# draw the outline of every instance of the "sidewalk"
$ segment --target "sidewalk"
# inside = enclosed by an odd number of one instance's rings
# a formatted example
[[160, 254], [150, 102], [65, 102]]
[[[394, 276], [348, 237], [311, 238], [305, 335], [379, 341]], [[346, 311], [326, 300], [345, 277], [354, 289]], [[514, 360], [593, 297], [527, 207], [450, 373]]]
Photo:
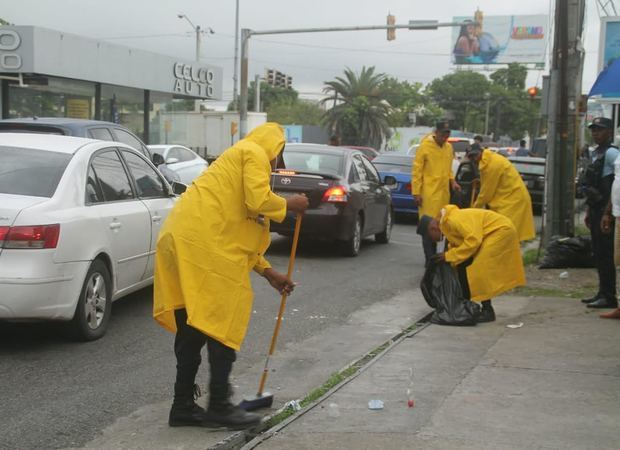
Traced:
[[[402, 341], [351, 382], [267, 440], [249, 443], [245, 448], [286, 449], [409, 449], [413, 448], [436, 449], [618, 449], [620, 426], [620, 321], [599, 319], [598, 312], [589, 311], [576, 299], [505, 297], [493, 302], [499, 319], [494, 323], [462, 328], [431, 325], [412, 337]], [[406, 390], [409, 383], [408, 374], [413, 366], [415, 408], [407, 408]], [[369, 399], [382, 399], [386, 405], [382, 411], [370, 411], [367, 406]], [[509, 329], [505, 325], [523, 323], [523, 328]]]

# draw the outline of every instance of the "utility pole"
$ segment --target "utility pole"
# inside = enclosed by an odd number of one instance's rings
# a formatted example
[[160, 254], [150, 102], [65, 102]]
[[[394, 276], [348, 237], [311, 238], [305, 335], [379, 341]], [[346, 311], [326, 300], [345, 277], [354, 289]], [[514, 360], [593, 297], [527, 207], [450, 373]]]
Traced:
[[236, 0], [235, 25], [235, 36], [234, 59], [233, 84], [233, 103], [235, 106], [235, 108], [238, 108], [237, 104], [238, 96], [238, 76], [239, 54], [239, 0]]
[[260, 112], [261, 110], [260, 105], [261, 93], [260, 89], [261, 85], [260, 75], [255, 75], [255, 90], [254, 107], [254, 111], [256, 112]]
[[197, 25], [195, 29], [196, 37], [196, 56], [195, 58], [198, 63], [200, 60], [200, 56], [201, 36], [201, 29], [200, 25]]
[[240, 121], [239, 133], [241, 139], [247, 134], [248, 74], [248, 60], [249, 40], [251, 36], [258, 35], [292, 34], [305, 33], [330, 32], [355, 31], [376, 30], [394, 30], [398, 29], [421, 30], [433, 30], [442, 27], [459, 27], [468, 24], [472, 22], [446, 22], [442, 23], [434, 20], [425, 20], [423, 21], [412, 21], [408, 24], [392, 25], [351, 26], [343, 27], [314, 28], [296, 29], [281, 29], [258, 31], [245, 28], [241, 29], [241, 71], [239, 105]]
[[579, 116], [579, 105], [581, 98], [581, 86], [584, 54], [582, 40], [585, 0], [557, 0], [556, 4], [553, 55], [549, 87], [549, 108], [547, 149], [546, 204], [544, 215], [545, 231], [542, 242], [546, 246], [554, 235], [570, 236], [574, 235], [575, 167], [580, 123]]

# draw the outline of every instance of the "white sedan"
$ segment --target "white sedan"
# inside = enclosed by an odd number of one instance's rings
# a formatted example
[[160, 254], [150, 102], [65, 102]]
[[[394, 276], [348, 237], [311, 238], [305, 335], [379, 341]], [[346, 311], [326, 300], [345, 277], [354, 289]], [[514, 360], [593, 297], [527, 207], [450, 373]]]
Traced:
[[160, 154], [163, 158], [168, 169], [179, 175], [181, 183], [188, 185], [208, 167], [208, 162], [201, 157], [189, 148], [179, 145], [149, 145], [148, 147], [152, 154]]
[[2, 133], [0, 137], [0, 320], [53, 320], [66, 321], [76, 337], [83, 340], [96, 340], [105, 333], [111, 313], [111, 302], [152, 283], [156, 240], [161, 226], [174, 204], [175, 197], [170, 186], [147, 158], [123, 143], [53, 135]]

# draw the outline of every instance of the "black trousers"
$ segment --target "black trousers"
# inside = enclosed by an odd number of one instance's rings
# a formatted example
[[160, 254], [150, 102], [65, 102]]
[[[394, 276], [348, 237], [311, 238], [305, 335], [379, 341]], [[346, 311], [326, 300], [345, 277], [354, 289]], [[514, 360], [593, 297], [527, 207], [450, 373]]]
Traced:
[[469, 258], [469, 259], [457, 266], [457, 273], [460, 285], [462, 290], [463, 296], [466, 299], [471, 300], [471, 295], [467, 276], [467, 272], [466, 268], [473, 262], [473, 258]]
[[177, 362], [177, 369], [176, 380], [174, 389], [175, 395], [174, 399], [175, 403], [193, 399], [193, 392], [196, 375], [201, 362], [201, 351], [206, 343], [208, 350], [208, 357], [210, 368], [210, 380], [209, 384], [210, 404], [227, 402], [229, 395], [229, 378], [236, 355], [234, 349], [228, 347], [187, 324], [187, 313], [185, 309], [175, 310], [175, 318], [177, 329], [174, 345], [174, 349]]
[[433, 241], [430, 237], [422, 235], [422, 241], [425, 258], [425, 266], [428, 266], [430, 259], [437, 251], [437, 243]]
[[589, 214], [592, 248], [599, 279], [599, 288], [598, 295], [612, 301], [616, 300], [616, 269], [614, 263], [614, 228], [612, 225], [610, 234], [603, 233], [600, 228], [600, 224], [603, 214], [603, 210], [599, 208], [590, 208]]

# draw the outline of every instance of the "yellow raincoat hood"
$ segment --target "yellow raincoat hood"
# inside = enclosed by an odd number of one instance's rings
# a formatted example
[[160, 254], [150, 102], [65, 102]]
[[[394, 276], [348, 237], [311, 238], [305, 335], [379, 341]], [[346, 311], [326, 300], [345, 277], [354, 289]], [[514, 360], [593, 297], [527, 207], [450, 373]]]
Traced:
[[515, 227], [508, 218], [492, 211], [472, 208], [461, 209], [453, 205], [448, 205], [443, 208], [440, 223], [440, 229], [450, 244], [450, 248], [445, 254], [446, 261], [458, 266], [473, 256], [473, 262], [467, 268], [467, 274], [472, 300], [479, 301], [488, 300], [511, 289], [525, 284], [525, 276], [518, 237]]
[[270, 163], [283, 148], [285, 141], [283, 129], [277, 123], [267, 123], [256, 128], [244, 139], [225, 151], [203, 174], [198, 177], [181, 197], [164, 223], [157, 242], [154, 289], [154, 319], [171, 332], [176, 332], [174, 310], [183, 308], [187, 310], [188, 324], [237, 351], [245, 336], [251, 313], [253, 296], [249, 272], [255, 270], [261, 272], [270, 265], [263, 256], [270, 243], [269, 220], [283, 221], [286, 213], [286, 200], [274, 194], [270, 189], [271, 169]]

